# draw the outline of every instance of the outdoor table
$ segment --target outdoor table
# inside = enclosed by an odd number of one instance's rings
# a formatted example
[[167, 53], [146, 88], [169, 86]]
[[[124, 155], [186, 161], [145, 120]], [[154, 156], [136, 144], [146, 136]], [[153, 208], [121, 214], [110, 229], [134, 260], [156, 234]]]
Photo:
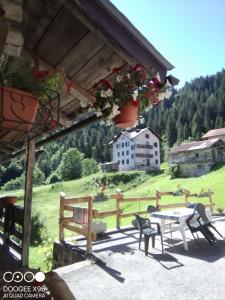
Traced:
[[[166, 223], [164, 223], [168, 220], [173, 220], [177, 222], [178, 222], [178, 224], [176, 228], [180, 231], [183, 239], [184, 249], [188, 250], [187, 240], [186, 233], [186, 221], [193, 213], [194, 209], [192, 208], [175, 208], [177, 209], [159, 211], [151, 213], [151, 216], [157, 218], [161, 220], [161, 230], [162, 236], [164, 235], [166, 227]], [[209, 219], [211, 218], [210, 210], [206, 208], [206, 213]]]

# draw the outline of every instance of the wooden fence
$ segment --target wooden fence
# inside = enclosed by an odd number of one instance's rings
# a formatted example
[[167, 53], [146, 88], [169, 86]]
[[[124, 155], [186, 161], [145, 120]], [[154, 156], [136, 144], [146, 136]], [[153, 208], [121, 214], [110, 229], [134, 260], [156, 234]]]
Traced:
[[17, 258], [21, 258], [22, 250], [23, 227], [24, 217], [24, 210], [22, 207], [14, 205], [6, 205], [2, 203], [0, 203], [0, 238], [1, 238], [3, 242], [3, 246], [7, 248], [11, 248], [15, 253], [17, 257]]
[[[76, 198], [66, 198], [64, 193], [60, 193], [60, 207], [59, 230], [59, 239], [62, 243], [65, 239], [64, 234], [65, 229], [87, 237], [87, 253], [92, 254], [92, 241], [96, 239], [96, 234], [92, 232], [92, 223], [95, 218], [103, 218], [111, 216], [115, 216], [116, 220], [116, 228], [121, 229], [121, 219], [134, 216], [134, 213], [143, 214], [147, 214], [147, 206], [151, 204], [159, 209], [164, 209], [180, 207], [184, 207], [191, 202], [203, 202], [198, 199], [201, 198], [209, 199], [204, 205], [213, 209], [212, 197], [213, 193], [212, 191], [196, 194], [191, 193], [186, 190], [180, 195], [173, 192], [162, 192], [156, 191], [155, 196], [137, 197], [131, 197], [125, 198], [122, 194], [118, 193], [114, 195], [109, 195], [106, 201], [114, 199], [115, 201], [115, 210], [99, 211], [93, 207], [93, 197], [89, 196]], [[146, 209], [141, 211], [125, 212], [121, 204], [128, 203], [133, 203], [146, 202]], [[163, 204], [164, 196], [170, 196], [177, 200], [177, 196], [183, 197], [183, 201], [169, 204]], [[65, 217], [65, 211], [71, 212], [73, 216]], [[78, 205], [82, 203], [87, 203], [85, 208]], [[80, 218], [81, 214], [84, 218]]]

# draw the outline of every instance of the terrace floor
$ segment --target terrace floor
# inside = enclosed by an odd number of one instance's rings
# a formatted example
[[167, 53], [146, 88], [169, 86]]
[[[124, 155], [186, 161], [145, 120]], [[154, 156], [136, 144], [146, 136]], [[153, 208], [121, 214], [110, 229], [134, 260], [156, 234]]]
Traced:
[[[94, 244], [93, 248], [96, 259], [96, 264], [90, 261], [86, 261], [55, 270], [66, 283], [69, 287], [77, 300], [118, 300], [135, 299], [172, 300], [201, 299], [220, 300], [224, 299], [225, 291], [225, 286], [224, 282], [225, 274], [225, 240], [219, 239], [216, 245], [211, 246], [202, 238], [200, 242], [203, 248], [202, 251], [192, 239], [190, 233], [187, 231], [189, 251], [184, 251], [182, 242], [179, 231], [173, 233], [173, 240], [168, 233], [164, 241], [165, 254], [161, 254], [159, 240], [156, 241], [156, 249], [149, 248], [149, 254], [146, 258], [143, 251], [138, 251], [138, 232], [134, 230], [107, 236], [101, 240], [97, 240]], [[215, 225], [222, 234], [225, 235], [225, 222], [216, 222]]]

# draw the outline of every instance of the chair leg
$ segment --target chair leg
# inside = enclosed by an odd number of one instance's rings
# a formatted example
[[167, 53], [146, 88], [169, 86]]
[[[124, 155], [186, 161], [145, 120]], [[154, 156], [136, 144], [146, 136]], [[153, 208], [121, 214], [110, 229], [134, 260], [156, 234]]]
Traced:
[[211, 224], [208, 226], [211, 226], [218, 234], [219, 235], [223, 238], [223, 237], [217, 229]]
[[140, 249], [142, 237], [142, 233], [140, 233], [139, 240], [139, 251]]
[[[199, 248], [202, 250], [202, 248], [200, 244], [194, 235], [192, 231], [191, 233]], [[196, 234], [198, 238], [197, 231], [196, 233]]]
[[155, 248], [155, 236], [152, 236], [152, 248]]
[[145, 253], [146, 257], [148, 253], [149, 241], [149, 236], [148, 235], [144, 235], [145, 245]]
[[161, 233], [160, 238], [161, 236], [161, 241], [162, 251], [162, 255], [164, 253], [163, 242], [163, 238]]

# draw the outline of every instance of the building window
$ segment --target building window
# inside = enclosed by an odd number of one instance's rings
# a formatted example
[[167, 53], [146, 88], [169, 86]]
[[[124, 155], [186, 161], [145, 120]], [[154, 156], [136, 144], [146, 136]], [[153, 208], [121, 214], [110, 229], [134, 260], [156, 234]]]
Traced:
[[124, 143], [122, 143], [122, 147], [124, 147]]
[[124, 160], [122, 160], [122, 165], [124, 165]]
[[131, 159], [135, 158], [134, 157], [134, 154], [131, 154]]
[[120, 152], [118, 152], [117, 154], [118, 158], [120, 156]]
[[154, 146], [155, 147], [159, 146], [158, 145], [155, 141]]
[[124, 151], [122, 151], [122, 156], [124, 156]]
[[126, 154], [129, 155], [129, 151], [126, 151]]
[[131, 145], [131, 150], [134, 150], [135, 146], [136, 145]]
[[158, 160], [156, 158], [155, 163], [156, 164], [158, 164]]
[[129, 159], [128, 160], [127, 158], [126, 163], [129, 164]]
[[127, 142], [127, 146], [130, 146], [130, 142]]
[[155, 155], [157, 156], [158, 155], [158, 151], [155, 151]]
[[117, 149], [119, 148], [119, 144], [116, 145]]
[[150, 159], [147, 159], [147, 166], [150, 166]]
[[149, 134], [145, 134], [145, 138], [149, 138]]

